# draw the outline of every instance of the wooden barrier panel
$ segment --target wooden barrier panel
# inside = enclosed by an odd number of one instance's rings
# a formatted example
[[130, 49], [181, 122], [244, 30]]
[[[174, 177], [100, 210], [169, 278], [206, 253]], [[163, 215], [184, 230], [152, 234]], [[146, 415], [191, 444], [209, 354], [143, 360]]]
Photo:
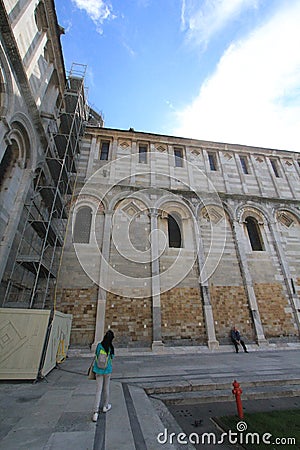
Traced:
[[37, 378], [48, 326], [50, 314], [49, 310], [20, 309], [10, 308], [0, 308], [0, 379], [4, 380], [15, 379], [35, 379]]
[[41, 371], [41, 375], [45, 376], [55, 367], [57, 362], [63, 361], [66, 357], [67, 352], [69, 344], [72, 321], [72, 315], [63, 313], [56, 311], [51, 325], [51, 329], [44, 363]]

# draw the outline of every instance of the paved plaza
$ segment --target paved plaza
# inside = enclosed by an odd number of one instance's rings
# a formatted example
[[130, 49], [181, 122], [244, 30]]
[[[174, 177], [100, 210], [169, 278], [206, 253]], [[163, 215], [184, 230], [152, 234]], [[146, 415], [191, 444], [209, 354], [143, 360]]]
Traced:
[[0, 449], [7, 450], [142, 450], [209, 448], [227, 449], [236, 448], [225, 445], [196, 447], [168, 441], [163, 444], [165, 430], [178, 436], [186, 424], [199, 432], [219, 432], [209, 417], [227, 414], [235, 414], [235, 402], [231, 390], [232, 381], [237, 378], [243, 389], [244, 408], [248, 411], [288, 408], [299, 408], [300, 382], [300, 348], [295, 344], [292, 348], [263, 350], [250, 346], [248, 354], [242, 353], [236, 354], [230, 346], [215, 352], [199, 347], [166, 348], [155, 354], [150, 351], [116, 350], [111, 387], [112, 410], [105, 414], [101, 413], [97, 425], [91, 421], [95, 387], [95, 382], [87, 378], [86, 373], [93, 355], [87, 350], [70, 350], [67, 360], [49, 373], [45, 380], [35, 382], [0, 382]]

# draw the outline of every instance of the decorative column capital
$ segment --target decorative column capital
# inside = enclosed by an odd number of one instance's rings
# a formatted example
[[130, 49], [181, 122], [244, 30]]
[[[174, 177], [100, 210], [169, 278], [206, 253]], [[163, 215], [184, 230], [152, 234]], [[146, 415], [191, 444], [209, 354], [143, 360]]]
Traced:
[[152, 218], [157, 218], [159, 214], [159, 212], [158, 208], [152, 207], [150, 207], [149, 210], [149, 216]]

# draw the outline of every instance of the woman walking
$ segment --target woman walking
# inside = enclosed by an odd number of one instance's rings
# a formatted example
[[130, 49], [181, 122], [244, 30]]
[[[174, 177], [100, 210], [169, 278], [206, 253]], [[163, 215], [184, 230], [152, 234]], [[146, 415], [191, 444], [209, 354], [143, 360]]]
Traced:
[[[111, 405], [109, 402], [109, 390], [110, 378], [112, 371], [112, 360], [114, 356], [114, 348], [112, 344], [112, 340], [114, 339], [114, 333], [110, 330], [108, 330], [105, 335], [101, 343], [98, 343], [95, 354], [96, 354], [95, 361], [93, 367], [93, 371], [96, 375], [96, 393], [94, 405], [94, 411], [92, 421], [97, 422], [98, 418], [99, 408], [101, 396], [102, 388], [103, 386], [103, 407], [102, 411], [105, 413], [111, 409]], [[103, 355], [107, 355], [107, 363], [105, 368], [100, 369], [97, 364], [97, 360], [100, 354]]]

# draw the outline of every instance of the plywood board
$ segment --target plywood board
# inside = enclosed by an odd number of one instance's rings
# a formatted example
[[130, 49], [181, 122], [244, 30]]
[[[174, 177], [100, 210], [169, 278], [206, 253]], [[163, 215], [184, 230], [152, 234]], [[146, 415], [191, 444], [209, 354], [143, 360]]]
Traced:
[[17, 309], [13, 308], [0, 308], [0, 379], [37, 379], [43, 349], [50, 315], [50, 310]]
[[71, 328], [72, 322], [72, 315], [63, 313], [56, 311], [54, 314], [53, 322], [52, 322], [50, 334], [45, 358], [41, 373], [42, 376], [46, 376], [56, 365], [57, 362], [61, 362], [66, 356], [69, 345]]

